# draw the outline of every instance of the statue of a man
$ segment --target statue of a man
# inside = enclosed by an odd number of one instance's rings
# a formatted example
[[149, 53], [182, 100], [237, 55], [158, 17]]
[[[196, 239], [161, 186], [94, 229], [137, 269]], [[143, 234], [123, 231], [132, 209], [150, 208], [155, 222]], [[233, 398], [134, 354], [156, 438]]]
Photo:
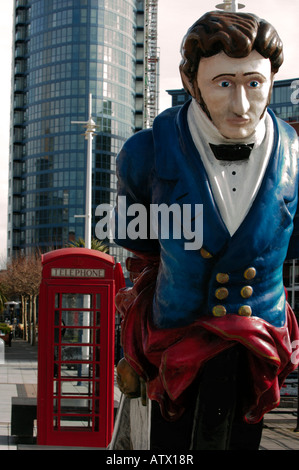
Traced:
[[[298, 194], [298, 139], [294, 129], [279, 119], [268, 109], [274, 77], [283, 61], [282, 43], [277, 33], [268, 22], [248, 13], [208, 12], [190, 28], [182, 43], [182, 61], [180, 68], [183, 83], [191, 98], [185, 105], [166, 110], [155, 119], [153, 129], [147, 129], [136, 134], [126, 142], [118, 157], [118, 197], [125, 196], [126, 210], [137, 202], [147, 208], [149, 215], [153, 204], [184, 207], [202, 207], [203, 245], [196, 249], [187, 249], [184, 236], [178, 237], [170, 230], [168, 238], [162, 237], [158, 225], [157, 236], [153, 237], [148, 226], [148, 237], [123, 237], [116, 233], [116, 242], [135, 254], [128, 261], [128, 268], [134, 279], [133, 288], [119, 292], [116, 305], [123, 315], [122, 340], [125, 358], [119, 370], [119, 383], [128, 396], [136, 396], [140, 391], [139, 380], [126, 381], [126, 370], [140, 377], [152, 405], [151, 449], [258, 449], [264, 414], [279, 404], [282, 381], [297, 365], [292, 344], [299, 337], [296, 319], [287, 301], [282, 275], [285, 258], [299, 258], [298, 232], [293, 230]], [[116, 222], [125, 215], [116, 207]], [[189, 232], [194, 233], [196, 220], [191, 220]]]

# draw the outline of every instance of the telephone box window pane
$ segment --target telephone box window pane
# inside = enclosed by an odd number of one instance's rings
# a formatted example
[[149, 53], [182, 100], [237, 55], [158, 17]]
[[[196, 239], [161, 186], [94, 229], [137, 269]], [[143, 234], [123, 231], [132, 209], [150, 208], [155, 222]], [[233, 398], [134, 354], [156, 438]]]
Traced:
[[[100, 383], [99, 379], [93, 384], [94, 386], [94, 395], [95, 397], [99, 397]], [[96, 400], [97, 402], [99, 401], [97, 400]]]
[[[73, 363], [71, 362], [64, 363], [54, 362], [54, 377], [60, 380], [60, 379], [69, 378], [73, 379], [75, 378], [79, 381], [82, 379], [91, 379], [91, 364], [88, 362]], [[57, 382], [54, 382], [54, 386], [53, 393], [54, 395], [58, 394], [59, 384], [57, 379]]]
[[101, 307], [101, 294], [96, 294], [96, 309], [100, 309]]
[[[95, 376], [93, 377], [98, 378], [100, 377], [100, 366], [97, 362], [95, 365]], [[96, 359], [98, 361], [100, 361], [100, 351], [99, 349]]]
[[91, 295], [88, 294], [72, 293], [68, 294], [62, 294], [62, 308], [90, 308], [91, 304]]
[[61, 400], [61, 406], [60, 413], [61, 415], [66, 414], [79, 414], [83, 415], [83, 414], [87, 415], [90, 414], [92, 407], [92, 399], [85, 399], [81, 398], [69, 399], [65, 398]]
[[[54, 330], [54, 344], [57, 344], [59, 341], [59, 330], [60, 329], [56, 328]], [[57, 350], [57, 347], [54, 349]]]
[[55, 309], [54, 318], [54, 325], [57, 326], [59, 325], [60, 312], [56, 310]]
[[96, 326], [100, 326], [100, 319], [101, 315], [99, 311], [97, 311], [96, 314]]
[[64, 361], [77, 361], [92, 360], [92, 352], [91, 347], [87, 346], [79, 346], [75, 345], [77, 346], [62, 346], [61, 349], [61, 360]]
[[53, 397], [70, 395], [71, 397], [84, 395], [99, 397], [100, 385], [100, 381], [98, 376], [95, 382], [91, 382], [89, 372], [91, 366], [88, 364], [61, 364], [61, 376], [59, 380], [53, 382]]
[[63, 344], [68, 343], [68, 344], [75, 343], [92, 343], [93, 341], [92, 335], [93, 331], [93, 330], [85, 328], [67, 328], [65, 329], [65, 333], [66, 334], [62, 335], [61, 341]]
[[90, 365], [85, 363], [79, 363], [81, 364], [75, 363], [62, 363], [61, 366], [61, 378], [69, 377], [70, 378], [89, 378], [90, 376]]
[[100, 347], [101, 338], [100, 340], [101, 334], [100, 329], [96, 329], [98, 330], [95, 330], [95, 346], [97, 346], [97, 350], [99, 345]]
[[60, 429], [67, 428], [69, 429], [72, 428], [76, 429], [81, 428], [92, 429], [91, 420], [90, 418], [86, 417], [72, 417], [66, 418], [68, 417], [64, 417], [60, 419]]
[[82, 380], [83, 381], [74, 380], [76, 381], [71, 381], [67, 380], [69, 381], [61, 381], [61, 396], [83, 396], [81, 395], [87, 396], [87, 397], [92, 395], [92, 389], [91, 385], [92, 385], [90, 381]]
[[54, 429], [58, 429], [58, 421], [57, 417], [54, 417], [53, 424]]
[[59, 395], [59, 389], [60, 391], [59, 383], [58, 381], [54, 381], [53, 384], [53, 396]]
[[53, 403], [53, 410], [55, 414], [58, 414], [59, 412], [59, 405], [61, 400], [60, 400], [56, 398], [54, 398]]
[[85, 311], [62, 311], [62, 319], [66, 327], [67, 326], [93, 326], [93, 312]]
[[56, 293], [55, 296], [55, 308], [59, 308], [59, 304], [60, 294]]

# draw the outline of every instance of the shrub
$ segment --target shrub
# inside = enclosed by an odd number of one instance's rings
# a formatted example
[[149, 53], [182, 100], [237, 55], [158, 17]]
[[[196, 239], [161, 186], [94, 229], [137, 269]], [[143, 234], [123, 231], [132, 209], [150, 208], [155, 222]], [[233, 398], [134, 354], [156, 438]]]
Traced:
[[11, 332], [11, 330], [10, 326], [5, 323], [0, 323], [0, 332], [1, 330], [2, 334], [6, 334]]

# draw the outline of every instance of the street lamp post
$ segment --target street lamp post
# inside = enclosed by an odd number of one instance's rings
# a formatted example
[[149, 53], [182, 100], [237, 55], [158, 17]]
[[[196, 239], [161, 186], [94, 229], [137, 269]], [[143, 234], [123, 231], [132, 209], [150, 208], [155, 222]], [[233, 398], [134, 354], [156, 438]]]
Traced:
[[[86, 175], [86, 192], [85, 215], [78, 215], [74, 217], [85, 217], [85, 248], [91, 249], [92, 202], [92, 141], [97, 127], [92, 118], [92, 94], [89, 94], [89, 103], [88, 120], [87, 122], [75, 121], [70, 122], [73, 124], [83, 124], [86, 129], [85, 134], [85, 138], [87, 141], [87, 152]], [[83, 343], [90, 343], [90, 334], [87, 328], [83, 330]], [[86, 309], [90, 308], [90, 296], [84, 294], [83, 301], [83, 307]], [[89, 356], [89, 346], [82, 346], [82, 357], [88, 360]], [[81, 366], [81, 373], [86, 376], [89, 366], [90, 365], [86, 364]], [[90, 326], [89, 318], [83, 320], [84, 326]], [[79, 381], [77, 385], [81, 384]]]
[[85, 247], [89, 249], [91, 248], [91, 232], [92, 210], [92, 144], [93, 136], [95, 135], [96, 125], [92, 118], [92, 94], [89, 94], [89, 118], [87, 122], [81, 121], [72, 121], [71, 124], [83, 124], [86, 128], [85, 134], [85, 138], [87, 141], [87, 155], [86, 178], [86, 192], [85, 215], [76, 217], [85, 217]]

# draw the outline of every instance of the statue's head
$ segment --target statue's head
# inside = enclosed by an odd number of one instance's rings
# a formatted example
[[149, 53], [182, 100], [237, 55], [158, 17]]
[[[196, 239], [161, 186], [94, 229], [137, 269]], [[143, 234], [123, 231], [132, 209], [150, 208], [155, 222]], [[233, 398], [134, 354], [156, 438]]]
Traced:
[[229, 138], [246, 137], [252, 133], [263, 115], [271, 96], [273, 78], [283, 61], [282, 43], [275, 29], [267, 22], [251, 14], [216, 11], [207, 13], [196, 22], [188, 31], [183, 40], [181, 49], [182, 59], [180, 66], [180, 72], [185, 90], [198, 101], [202, 108], [223, 135]]

